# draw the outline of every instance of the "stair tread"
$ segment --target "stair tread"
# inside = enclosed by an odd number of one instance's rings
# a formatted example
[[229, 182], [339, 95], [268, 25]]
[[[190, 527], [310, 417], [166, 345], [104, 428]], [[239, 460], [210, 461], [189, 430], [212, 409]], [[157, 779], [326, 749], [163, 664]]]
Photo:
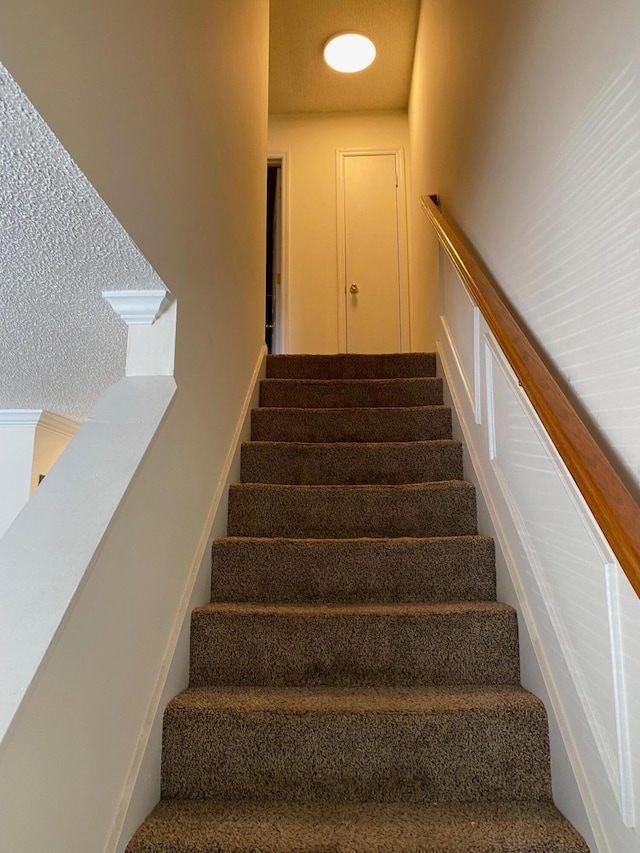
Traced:
[[447, 715], [489, 710], [539, 709], [543, 707], [541, 700], [518, 685], [472, 685], [362, 688], [356, 687], [277, 687], [209, 686], [188, 688], [172, 699], [167, 708], [167, 715], [185, 712], [204, 714], [216, 714], [222, 712], [235, 712], [243, 714], [268, 714], [287, 715], [314, 714], [324, 716], [328, 714], [347, 715], [364, 714], [381, 715]]
[[426, 536], [477, 533], [477, 522], [474, 484], [460, 480], [445, 480], [436, 482], [392, 485], [293, 485], [254, 483], [232, 484], [229, 489], [228, 532], [233, 535], [266, 536], [270, 535], [312, 538], [353, 538], [381, 533], [386, 536]]
[[451, 687], [387, 687], [365, 688], [341, 687], [193, 687], [176, 697], [165, 712], [162, 788], [163, 796], [249, 800], [425, 802], [444, 801], [547, 800], [551, 798], [546, 712], [541, 701], [518, 686], [463, 686]]
[[416, 377], [359, 378], [285, 378], [269, 377], [260, 381], [266, 385], [274, 385], [278, 384], [294, 386], [337, 386], [342, 385], [356, 387], [370, 385], [376, 387], [414, 384], [419, 383], [441, 383], [441, 379], [437, 377], [424, 376]]
[[346, 441], [357, 442], [366, 441], [393, 440], [411, 441], [432, 438], [451, 438], [451, 408], [444, 405], [403, 407], [343, 407], [329, 408], [301, 407], [255, 408], [251, 414], [251, 434], [253, 439], [317, 442]]
[[433, 544], [457, 542], [464, 543], [472, 543], [476, 542], [489, 543], [493, 542], [492, 538], [478, 534], [463, 534], [450, 536], [396, 537], [355, 537], [350, 539], [342, 538], [328, 538], [321, 540], [310, 537], [271, 537], [229, 536], [220, 538], [213, 543], [213, 548], [218, 543], [236, 543], [244, 545], [249, 543], [290, 544], [337, 547], [365, 545], [376, 545], [395, 548], [413, 544]]
[[341, 538], [327, 539], [267, 537], [226, 537], [213, 543], [212, 601], [316, 603], [417, 602], [467, 600], [496, 600], [493, 539], [478, 535], [422, 538]]
[[212, 685], [295, 686], [327, 685], [352, 687], [519, 683], [516, 613], [509, 605], [483, 601], [439, 604], [312, 604], [308, 605], [217, 603], [196, 609], [192, 616], [190, 686]]
[[359, 407], [355, 408], [351, 407], [342, 408], [338, 407], [296, 407], [294, 406], [266, 408], [258, 408], [251, 410], [260, 414], [273, 415], [277, 415], [281, 413], [294, 413], [301, 414], [301, 411], [308, 413], [346, 414], [350, 416], [357, 416], [362, 414], [373, 413], [377, 414], [384, 413], [405, 413], [424, 412], [450, 410], [450, 407], [442, 404], [434, 404], [423, 406], [408, 406], [386, 407], [375, 406]]
[[434, 353], [353, 354], [306, 354], [268, 355], [266, 367], [268, 378], [327, 378], [331, 376], [337, 378], [359, 377], [364, 378], [379, 378], [386, 376], [393, 378], [405, 376], [435, 376], [436, 361]]
[[290, 484], [268, 483], [234, 483], [229, 487], [235, 491], [278, 491], [290, 493], [309, 491], [327, 494], [341, 492], [347, 492], [353, 494], [369, 492], [396, 494], [403, 492], [412, 492], [430, 490], [440, 491], [446, 489], [453, 489], [469, 491], [476, 491], [473, 483], [463, 480], [444, 480], [442, 481], [429, 481], [422, 483], [386, 484]]
[[463, 479], [462, 444], [450, 439], [428, 441], [402, 442], [293, 442], [258, 441], [242, 443], [241, 452], [241, 482], [285, 484], [367, 485], [376, 484], [386, 485]]
[[366, 452], [370, 450], [403, 449], [418, 453], [423, 449], [439, 449], [451, 447], [462, 447], [462, 442], [455, 439], [434, 439], [410, 441], [363, 441], [359, 442], [351, 441], [319, 442], [263, 440], [254, 440], [243, 442], [241, 447], [261, 447], [290, 448], [294, 450], [307, 450], [320, 452], [324, 450], [344, 448], [356, 452]]
[[480, 613], [489, 616], [496, 614], [510, 614], [515, 611], [510, 605], [494, 601], [463, 601], [461, 602], [417, 603], [314, 604], [283, 604], [273, 603], [215, 602], [196, 608], [193, 612], [200, 615], [213, 614], [291, 617], [311, 618], [388, 616], [393, 617], [400, 616], [422, 618], [430, 616], [442, 616]]
[[588, 848], [568, 822], [552, 804], [547, 802], [498, 802], [414, 805], [407, 803], [315, 803], [305, 804], [281, 802], [260, 803], [181, 800], [162, 800], [131, 841], [126, 853], [238, 853], [340, 853], [391, 853], [396, 850], [411, 853], [588, 853]]
[[271, 378], [260, 381], [260, 406], [269, 408], [290, 407], [345, 407], [349, 408], [372, 407], [393, 407], [430, 405], [443, 403], [443, 388], [442, 379], [434, 377], [413, 377], [407, 378], [362, 379], [356, 378], [332, 379], [286, 379]]

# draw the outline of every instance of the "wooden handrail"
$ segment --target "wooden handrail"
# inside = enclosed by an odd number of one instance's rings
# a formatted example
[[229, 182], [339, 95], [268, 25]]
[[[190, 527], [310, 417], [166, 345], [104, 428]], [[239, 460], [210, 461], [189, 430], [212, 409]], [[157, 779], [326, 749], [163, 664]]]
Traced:
[[481, 312], [585, 500], [636, 593], [640, 596], [640, 507], [625, 486], [578, 413], [536, 351], [529, 337], [506, 303], [497, 286], [483, 268], [479, 258], [442, 214], [437, 196], [422, 196], [421, 205], [436, 232], [440, 242], [462, 279], [470, 295]]

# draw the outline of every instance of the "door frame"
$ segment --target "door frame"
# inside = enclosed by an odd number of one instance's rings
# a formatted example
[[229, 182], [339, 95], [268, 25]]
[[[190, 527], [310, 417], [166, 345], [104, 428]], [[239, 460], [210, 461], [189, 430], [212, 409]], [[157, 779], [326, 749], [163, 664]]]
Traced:
[[346, 245], [345, 232], [346, 226], [345, 203], [345, 162], [347, 157], [390, 155], [394, 155], [397, 180], [398, 273], [400, 313], [400, 342], [401, 352], [411, 352], [408, 241], [408, 229], [405, 158], [405, 148], [352, 149], [336, 149], [337, 198], [337, 255], [338, 343], [340, 352], [347, 352], [347, 292], [346, 269]]
[[267, 153], [267, 165], [281, 167], [281, 242], [280, 247], [281, 269], [281, 278], [276, 297], [275, 328], [275, 335], [273, 341], [273, 353], [286, 354], [289, 350], [289, 256], [290, 234], [290, 150], [269, 149]]

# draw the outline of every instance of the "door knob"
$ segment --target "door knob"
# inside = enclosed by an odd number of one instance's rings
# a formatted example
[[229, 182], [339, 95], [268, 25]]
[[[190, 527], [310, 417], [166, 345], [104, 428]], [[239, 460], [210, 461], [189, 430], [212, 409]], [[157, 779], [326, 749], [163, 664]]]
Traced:
[[355, 294], [354, 295], [359, 293], [359, 289], [356, 283], [352, 283], [349, 289], [351, 294]]

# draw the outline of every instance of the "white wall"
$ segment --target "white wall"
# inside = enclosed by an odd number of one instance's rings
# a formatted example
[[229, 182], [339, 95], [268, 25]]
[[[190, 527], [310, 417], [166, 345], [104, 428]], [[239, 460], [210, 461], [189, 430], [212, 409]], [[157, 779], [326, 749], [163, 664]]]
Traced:
[[[637, 200], [640, 193], [640, 111], [636, 108], [639, 73], [640, 6], [633, 0], [606, 5], [593, 0], [423, 0], [409, 113], [412, 158], [414, 233], [414, 332], [421, 325], [424, 341], [439, 339], [445, 352], [448, 332], [458, 340], [461, 364], [471, 352], [494, 399], [497, 416], [511, 420], [502, 433], [502, 460], [488, 444], [486, 413], [481, 407], [479, 426], [468, 403], [469, 430], [479, 430], [477, 458], [504, 511], [503, 524], [514, 533], [501, 584], [515, 587], [522, 626], [531, 630], [537, 655], [523, 664], [523, 679], [535, 683], [537, 666], [553, 712], [552, 731], [561, 732], [571, 764], [555, 749], [556, 797], [569, 816], [584, 826], [584, 811], [576, 800], [575, 775], [586, 804], [597, 850], [617, 853], [638, 849], [639, 728], [631, 721], [627, 746], [614, 740], [624, 728], [624, 705], [637, 706], [638, 600], [616, 569], [603, 566], [607, 551], [585, 525], [577, 541], [571, 540], [576, 524], [555, 483], [545, 447], [523, 413], [517, 390], [497, 366], [494, 384], [485, 375], [486, 351], [473, 352], [473, 322], [459, 320], [465, 298], [451, 294], [443, 309], [450, 329], [438, 328], [438, 254], [431, 228], [418, 212], [418, 195], [439, 192], [445, 213], [462, 228], [553, 364], [637, 495], [640, 482], [640, 387], [636, 373], [640, 359]], [[510, 430], [526, 426], [529, 470], [512, 455]], [[615, 669], [629, 672], [628, 692], [613, 683]], [[635, 815], [623, 814], [625, 797], [635, 805]], [[475, 365], [467, 370], [473, 391]], [[617, 759], [629, 754], [626, 770]], [[462, 381], [458, 397], [467, 395]]]
[[336, 191], [336, 149], [408, 148], [407, 114], [403, 111], [390, 112], [274, 115], [269, 116], [269, 151], [286, 150], [290, 152], [289, 261], [289, 352], [334, 353], [339, 351], [338, 330], [337, 212]]
[[[34, 2], [7, 0], [0, 9], [0, 58], [177, 298], [176, 396], [137, 473], [66, 618], [12, 724], [9, 742], [0, 746], [4, 842], [28, 851], [116, 849], [118, 823], [127, 811], [136, 753], [144, 749], [182, 616], [209, 539], [209, 529], [244, 406], [262, 350], [264, 302], [265, 165], [267, 136], [268, 0], [184, 0], [138, 0]], [[36, 584], [29, 619], [47, 611], [47, 590], [55, 590], [56, 576], [49, 576], [46, 583]], [[100, 504], [104, 485], [93, 481], [84, 501], [87, 509]], [[29, 770], [39, 793], [21, 781]], [[51, 495], [55, 481], [53, 473], [45, 482]], [[35, 795], [40, 805], [35, 812], [29, 805]], [[157, 774], [143, 793], [148, 799]]]
[[[635, 0], [618, 0], [611, 4], [586, 0], [424, 0], [422, 10], [410, 107], [414, 213], [420, 194], [439, 192], [445, 212], [462, 228], [558, 370], [571, 394], [578, 400], [625, 469], [629, 483], [640, 492], [640, 384], [636, 379], [640, 354], [640, 319], [638, 199], [640, 192], [640, 112], [636, 104], [640, 70], [640, 8]], [[435, 282], [433, 244], [426, 221], [416, 216], [417, 267], [422, 280], [429, 283], [428, 306], [434, 306]]]
[[0, 539], [29, 499], [32, 471], [35, 425], [28, 426], [5, 426], [0, 429], [0, 476], [2, 484], [0, 491]]

